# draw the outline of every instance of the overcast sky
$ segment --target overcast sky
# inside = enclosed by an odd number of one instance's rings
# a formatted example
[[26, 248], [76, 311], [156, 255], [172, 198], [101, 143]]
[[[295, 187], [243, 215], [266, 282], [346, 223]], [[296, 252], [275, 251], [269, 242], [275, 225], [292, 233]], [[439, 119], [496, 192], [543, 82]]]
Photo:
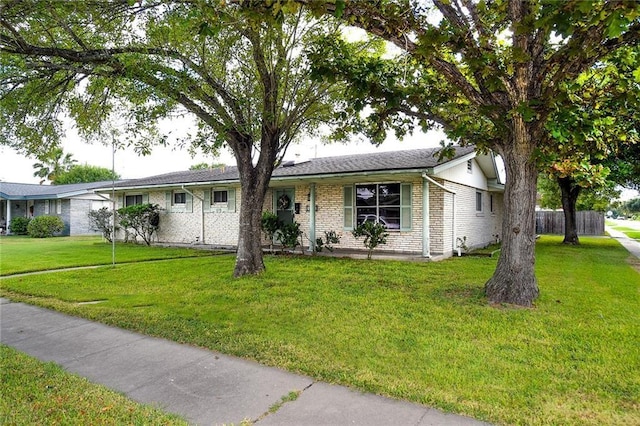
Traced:
[[[146, 177], [176, 171], [186, 170], [192, 165], [204, 162], [211, 163], [222, 163], [235, 166], [235, 160], [230, 152], [225, 151], [217, 158], [199, 156], [192, 158], [186, 149], [178, 150], [172, 148], [156, 147], [150, 156], [138, 156], [131, 148], [115, 151], [115, 170], [123, 179]], [[363, 140], [347, 144], [339, 144], [323, 145], [320, 141], [310, 140], [289, 147], [285, 160], [301, 160], [318, 157], [399, 150], [433, 147], [437, 147], [444, 136], [441, 132], [432, 132], [428, 134], [421, 133], [410, 136], [399, 142], [394, 138], [390, 138], [378, 148]], [[67, 130], [67, 137], [63, 143], [63, 152], [73, 154], [73, 158], [80, 164], [87, 164], [111, 169], [112, 165], [111, 147], [99, 143], [89, 144], [85, 143], [71, 130]], [[11, 148], [0, 146], [0, 181], [22, 183], [39, 183], [40, 179], [33, 176], [36, 159], [19, 154]]]
[[[186, 150], [176, 150], [169, 147], [156, 147], [150, 156], [138, 156], [131, 148], [116, 151], [115, 160], [115, 171], [124, 179], [147, 177], [175, 171], [185, 171], [192, 165], [204, 162], [211, 163], [223, 163], [227, 165], [236, 165], [235, 160], [230, 152], [222, 152], [219, 158], [199, 156], [192, 158]], [[290, 146], [285, 159], [302, 161], [310, 158], [331, 156], [437, 147], [445, 137], [443, 133], [434, 131], [426, 134], [419, 132], [399, 142], [392, 136], [380, 146], [376, 147], [365, 140], [355, 141], [348, 144], [337, 144], [325, 145], [314, 139]], [[37, 160], [19, 154], [11, 148], [0, 146], [0, 181], [9, 182], [38, 184], [40, 179], [33, 176], [34, 170], [33, 165]], [[111, 147], [98, 144], [88, 144], [81, 141], [73, 131], [68, 131], [63, 147], [65, 153], [71, 153], [78, 164], [87, 164], [111, 169], [112, 165]], [[627, 200], [638, 196], [638, 191], [624, 190], [620, 199]]]

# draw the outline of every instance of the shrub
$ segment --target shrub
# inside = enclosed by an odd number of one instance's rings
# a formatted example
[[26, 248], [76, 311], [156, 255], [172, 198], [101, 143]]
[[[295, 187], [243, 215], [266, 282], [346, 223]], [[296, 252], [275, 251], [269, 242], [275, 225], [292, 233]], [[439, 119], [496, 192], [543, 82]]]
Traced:
[[269, 211], [265, 211], [262, 215], [261, 224], [261, 228], [267, 239], [269, 240], [270, 244], [271, 251], [273, 251], [273, 240], [276, 233], [280, 228], [282, 224], [277, 215]]
[[9, 229], [12, 234], [19, 235], [27, 235], [28, 231], [27, 229], [29, 224], [31, 220], [30, 218], [22, 217], [15, 217], [11, 219], [9, 225]]
[[331, 252], [334, 250], [333, 244], [340, 244], [340, 237], [335, 231], [331, 230], [332, 231], [324, 231], [324, 238], [321, 237], [316, 239], [316, 243], [314, 249], [315, 252], [321, 252], [325, 248]]
[[[103, 236], [107, 241], [112, 242], [114, 237], [113, 226], [113, 212], [106, 207], [103, 207], [97, 210], [91, 210], [88, 214], [91, 228], [102, 233]], [[116, 224], [116, 230], [120, 228]]]
[[161, 209], [159, 205], [155, 204], [143, 204], [125, 207], [118, 210], [118, 214], [120, 217], [120, 224], [125, 230], [132, 229], [135, 236], [140, 236], [147, 245], [151, 245], [151, 240], [153, 235], [159, 226], [159, 213]]
[[61, 232], [64, 228], [64, 223], [58, 216], [45, 216], [37, 216], [30, 221], [27, 228], [29, 236], [33, 238], [43, 238], [52, 237], [56, 233]]
[[386, 231], [386, 227], [380, 223], [368, 221], [366, 221], [359, 225], [352, 231], [352, 235], [356, 238], [364, 236], [365, 238], [363, 243], [368, 250], [367, 258], [371, 259], [373, 250], [379, 245], [386, 244], [386, 240], [389, 235]]
[[300, 224], [296, 222], [292, 222], [294, 223], [287, 224], [280, 227], [278, 236], [278, 240], [280, 241], [284, 248], [290, 248], [294, 250], [300, 243], [300, 236], [302, 235], [302, 231], [300, 231]]

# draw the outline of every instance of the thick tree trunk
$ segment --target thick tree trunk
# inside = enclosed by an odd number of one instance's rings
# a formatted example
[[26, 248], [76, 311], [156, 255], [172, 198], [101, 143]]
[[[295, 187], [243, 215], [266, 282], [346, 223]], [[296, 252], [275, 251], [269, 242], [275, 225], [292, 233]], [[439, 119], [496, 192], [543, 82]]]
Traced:
[[259, 191], [254, 190], [255, 186], [248, 182], [241, 182], [241, 197], [239, 227], [238, 246], [234, 273], [234, 277], [257, 274], [265, 270], [263, 259], [263, 253], [261, 245], [261, 224], [262, 208], [265, 196]]
[[507, 303], [530, 307], [539, 294], [534, 268], [535, 262], [535, 214], [537, 169], [533, 157], [534, 143], [523, 122], [519, 125], [514, 125], [512, 140], [507, 143], [501, 153], [506, 167], [506, 179], [504, 199], [505, 209], [502, 230], [502, 243], [501, 252], [496, 269], [492, 277], [485, 285], [485, 294], [491, 303]]
[[565, 244], [571, 244], [575, 245], [579, 244], [579, 240], [577, 232], [576, 213], [576, 203], [581, 190], [580, 186], [576, 185], [574, 180], [569, 177], [557, 179], [561, 192], [562, 207], [563, 207], [565, 223], [565, 234], [563, 242]]
[[265, 270], [263, 258], [261, 221], [264, 202], [273, 170], [277, 151], [273, 147], [278, 147], [278, 135], [276, 134], [262, 140], [261, 145], [262, 152], [256, 166], [252, 161], [252, 144], [249, 138], [242, 138], [238, 136], [233, 145], [240, 176], [241, 192], [238, 244], [234, 273], [234, 277], [258, 274]]

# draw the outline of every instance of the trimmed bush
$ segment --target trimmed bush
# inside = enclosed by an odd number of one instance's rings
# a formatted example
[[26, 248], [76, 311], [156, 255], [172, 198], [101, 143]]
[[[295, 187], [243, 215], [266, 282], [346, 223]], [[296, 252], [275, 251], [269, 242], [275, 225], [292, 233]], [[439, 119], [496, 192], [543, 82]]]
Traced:
[[32, 218], [20, 217], [15, 217], [11, 219], [9, 225], [9, 229], [12, 234], [19, 235], [27, 235], [28, 231], [27, 229], [30, 222]]
[[33, 238], [43, 238], [52, 237], [56, 233], [61, 232], [64, 228], [63, 220], [56, 216], [45, 216], [37, 216], [30, 221], [27, 228], [28, 235]]

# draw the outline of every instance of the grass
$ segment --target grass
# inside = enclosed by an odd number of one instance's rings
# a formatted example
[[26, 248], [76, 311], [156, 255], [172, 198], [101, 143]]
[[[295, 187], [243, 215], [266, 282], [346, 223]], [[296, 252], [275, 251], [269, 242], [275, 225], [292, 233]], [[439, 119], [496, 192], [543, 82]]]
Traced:
[[[110, 243], [105, 242], [99, 237], [63, 237], [40, 239], [17, 236], [5, 236], [0, 238], [0, 275], [6, 275], [71, 267], [94, 265], [104, 265], [112, 263], [112, 247]], [[211, 252], [193, 249], [182, 249], [119, 243], [116, 247], [116, 262], [134, 262], [144, 260], [154, 260], [211, 255]]]
[[[234, 258], [230, 256], [181, 259], [152, 264], [148, 263], [2, 279], [0, 293], [10, 298], [37, 304], [121, 327], [256, 360], [330, 382], [417, 402], [501, 424], [640, 424], [640, 310], [640, 274], [627, 263], [628, 253], [614, 240], [583, 237], [579, 247], [560, 245], [561, 238], [544, 236], [538, 241], [536, 267], [541, 294], [534, 309], [488, 306], [482, 294], [483, 285], [495, 268], [496, 258], [470, 256], [433, 263], [276, 256], [266, 258], [267, 271], [260, 276], [231, 279]], [[105, 300], [99, 304], [79, 305], [89, 300]]]
[[0, 344], [0, 376], [2, 385], [0, 389], [0, 424], [10, 425], [31, 424], [80, 424], [103, 425], [129, 424], [160, 425], [187, 425], [187, 422], [174, 415], [167, 414], [153, 407], [136, 403], [102, 386], [91, 383], [85, 379], [68, 373], [53, 363], [45, 363]]

